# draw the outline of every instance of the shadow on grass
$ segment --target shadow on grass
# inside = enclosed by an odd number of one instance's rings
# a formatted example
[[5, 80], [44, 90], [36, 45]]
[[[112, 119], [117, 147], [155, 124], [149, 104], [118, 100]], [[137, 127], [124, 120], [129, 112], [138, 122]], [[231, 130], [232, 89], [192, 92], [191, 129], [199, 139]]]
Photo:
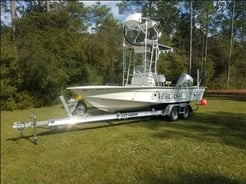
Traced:
[[17, 143], [21, 140], [24, 139], [22, 140], [26, 140], [32, 143], [34, 143], [33, 138], [32, 140], [33, 135], [21, 135], [23, 136], [19, 136], [14, 138], [9, 138], [5, 140], [8, 141], [12, 141]]
[[[176, 122], [169, 122], [162, 118], [164, 117], [155, 117], [131, 119], [118, 121], [106, 122], [101, 122], [93, 123], [89, 125], [81, 125], [75, 126], [71, 128], [64, 127], [51, 130], [45, 127], [39, 127], [38, 130], [43, 129], [48, 130], [38, 133], [37, 136], [45, 136], [57, 134], [61, 134], [78, 131], [85, 131], [93, 129], [99, 129], [118, 126], [132, 124], [137, 123], [131, 127], [139, 126], [143, 126], [156, 131], [152, 136], [163, 139], [167, 139], [178, 138], [178, 139], [189, 138], [207, 142], [216, 142], [234, 146], [241, 148], [246, 149], [246, 115], [244, 114], [224, 112], [208, 113], [200, 113], [196, 112], [190, 119], [184, 120], [180, 120]], [[25, 136], [7, 139], [7, 141], [17, 141], [21, 139], [25, 139], [31, 141], [33, 136], [32, 134]]]
[[153, 136], [160, 138], [187, 138], [196, 139], [201, 141], [212, 142], [216, 142], [223, 143], [227, 145], [230, 145], [245, 149], [246, 149], [246, 114], [223, 112], [217, 112], [215, 113], [198, 113], [194, 114], [191, 118], [183, 121], [178, 121], [174, 123], [164, 123], [166, 124], [161, 123], [161, 120], [152, 120], [151, 119], [152, 123], [144, 123], [144, 126], [158, 131]]
[[245, 183], [242, 181], [238, 181], [234, 179], [220, 175], [219, 175], [212, 173], [208, 174], [204, 173], [193, 173], [195, 174], [186, 173], [178, 174], [177, 177], [173, 178], [163, 178], [159, 176], [155, 176], [154, 172], [153, 174], [147, 177], [144, 183], [149, 184], [181, 184], [179, 183], [186, 184], [241, 184]]

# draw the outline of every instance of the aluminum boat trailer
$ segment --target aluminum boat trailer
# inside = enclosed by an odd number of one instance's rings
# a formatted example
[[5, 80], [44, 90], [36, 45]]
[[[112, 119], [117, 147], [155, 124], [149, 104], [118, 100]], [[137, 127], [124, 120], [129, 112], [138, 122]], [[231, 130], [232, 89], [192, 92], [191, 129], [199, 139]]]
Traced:
[[[41, 121], [37, 122], [35, 113], [32, 114], [32, 122], [15, 122], [12, 127], [16, 129], [20, 132], [20, 136], [23, 137], [24, 135], [24, 130], [27, 128], [33, 128], [33, 140], [34, 144], [37, 144], [37, 133], [36, 128], [39, 127], [47, 126], [52, 129], [63, 126], [71, 127], [78, 124], [82, 124], [103, 121], [116, 120], [120, 120], [140, 117], [157, 116], [167, 116], [171, 121], [175, 121], [180, 117], [184, 119], [188, 118], [193, 110], [188, 103], [167, 104], [164, 109], [158, 110], [154, 108], [148, 111], [122, 112], [107, 114], [92, 115], [85, 113], [82, 115], [73, 115], [73, 112], [76, 108], [80, 101], [75, 101], [72, 107], [67, 104], [63, 96], [60, 96], [60, 99], [67, 113], [68, 117], [57, 119], [50, 119], [45, 121]], [[199, 105], [197, 102], [197, 108], [194, 110], [197, 110]]]

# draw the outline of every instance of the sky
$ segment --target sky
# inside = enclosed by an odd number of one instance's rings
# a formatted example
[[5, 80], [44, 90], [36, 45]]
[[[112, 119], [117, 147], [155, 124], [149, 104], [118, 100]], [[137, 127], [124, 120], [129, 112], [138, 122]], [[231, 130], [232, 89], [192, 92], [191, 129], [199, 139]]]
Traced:
[[[101, 5], [105, 5], [111, 9], [111, 12], [115, 19], [119, 20], [121, 22], [126, 18], [127, 14], [119, 14], [118, 7], [115, 5], [121, 1], [100, 1]], [[1, 11], [1, 20], [4, 21], [5, 24], [9, 25], [10, 23], [10, 13], [2, 13]], [[94, 4], [99, 1], [82, 1], [85, 5], [86, 6], [90, 6]]]
[[[111, 12], [116, 19], [120, 21], [123, 21], [126, 17], [128, 15], [122, 14], [124, 15], [119, 14], [118, 7], [115, 5], [121, 1], [100, 1], [101, 5], [105, 5], [111, 9]], [[82, 1], [86, 6], [90, 6], [96, 3], [97, 2], [99, 1]]]

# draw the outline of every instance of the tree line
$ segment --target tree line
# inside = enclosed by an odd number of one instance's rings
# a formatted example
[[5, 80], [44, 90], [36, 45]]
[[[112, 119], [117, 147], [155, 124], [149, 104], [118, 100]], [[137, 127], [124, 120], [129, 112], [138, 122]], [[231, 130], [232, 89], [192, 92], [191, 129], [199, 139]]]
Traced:
[[[121, 23], [113, 17], [108, 7], [97, 2], [89, 7], [78, 1], [32, 1], [26, 0], [24, 6], [16, 1], [1, 1], [1, 11], [9, 11], [13, 12], [11, 25], [6, 25], [1, 19], [1, 108], [6, 110], [21, 109], [31, 106], [40, 107], [54, 103], [61, 93], [68, 93], [65, 89], [67, 86], [115, 83], [121, 84], [122, 72], [122, 51], [123, 31]], [[159, 21], [162, 34], [159, 42], [174, 48], [174, 52], [170, 54], [161, 56], [159, 60], [159, 73], [164, 73], [167, 79], [175, 81], [182, 72], [190, 72], [194, 77], [198, 68], [201, 73], [202, 84], [212, 88], [245, 88], [246, 70], [245, 54], [246, 50], [246, 2], [241, 0], [225, 1], [123, 1], [118, 3], [119, 10], [125, 10], [130, 14], [136, 6], [141, 8], [143, 15]], [[192, 42], [192, 58], [191, 53], [190, 42]]]

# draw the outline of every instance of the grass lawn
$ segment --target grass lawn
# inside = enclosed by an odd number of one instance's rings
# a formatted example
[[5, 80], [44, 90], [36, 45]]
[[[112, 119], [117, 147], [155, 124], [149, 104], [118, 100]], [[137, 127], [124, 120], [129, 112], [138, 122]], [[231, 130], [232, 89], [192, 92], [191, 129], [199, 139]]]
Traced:
[[24, 132], [25, 138], [18, 139], [19, 133], [12, 126], [13, 121], [30, 121], [31, 112], [36, 111], [38, 121], [65, 116], [65, 112], [60, 105], [44, 108], [9, 112], [1, 111], [1, 183], [6, 184], [51, 184], [83, 183], [87, 184], [102, 183], [137, 183], [141, 184], [192, 183], [206, 184], [219, 183], [229, 184], [246, 183], [246, 101], [237, 98], [217, 97], [207, 97], [208, 105], [193, 113], [191, 118], [187, 120], [179, 120], [175, 122], [169, 122], [160, 118], [148, 118], [106, 122], [78, 126], [67, 131], [63, 130], [50, 130], [45, 127], [38, 128], [38, 145], [32, 144], [32, 128]]

